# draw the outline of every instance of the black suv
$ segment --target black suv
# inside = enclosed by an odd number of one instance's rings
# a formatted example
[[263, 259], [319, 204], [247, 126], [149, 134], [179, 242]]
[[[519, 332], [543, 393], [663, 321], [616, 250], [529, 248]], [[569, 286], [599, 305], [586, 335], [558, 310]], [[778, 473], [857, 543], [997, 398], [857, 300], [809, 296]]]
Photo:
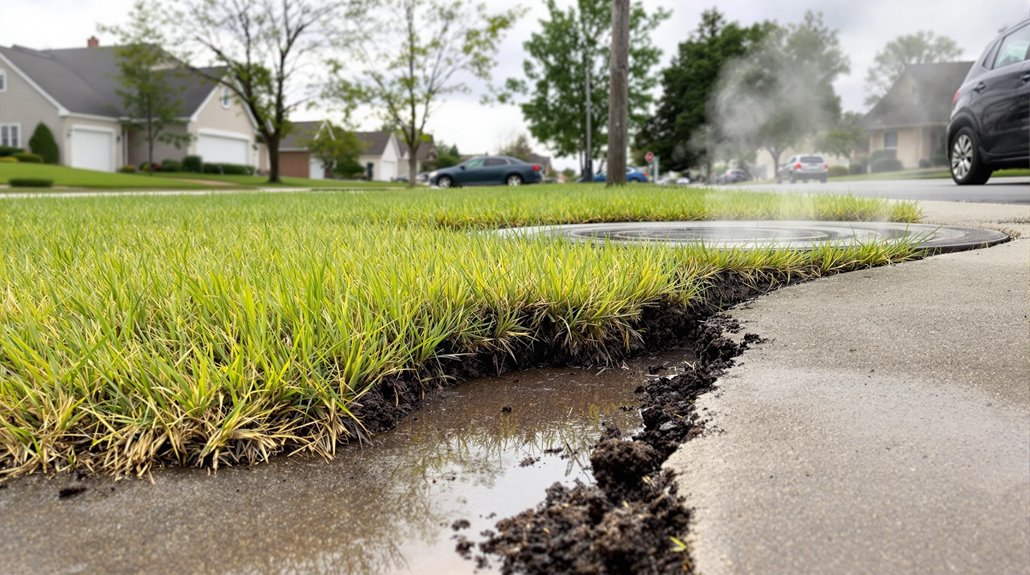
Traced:
[[991, 42], [979, 59], [974, 63], [962, 85], [954, 95], [952, 113], [947, 135], [948, 149], [952, 177], [958, 185], [976, 185], [985, 183], [996, 169], [1030, 166], [1030, 18], [1008, 29]]

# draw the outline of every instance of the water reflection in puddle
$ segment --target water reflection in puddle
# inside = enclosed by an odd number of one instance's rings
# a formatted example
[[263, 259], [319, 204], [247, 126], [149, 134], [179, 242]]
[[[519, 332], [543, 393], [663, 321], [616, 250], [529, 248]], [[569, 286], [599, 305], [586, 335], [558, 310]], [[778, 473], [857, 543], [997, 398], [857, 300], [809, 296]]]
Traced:
[[[634, 360], [617, 369], [540, 369], [480, 380], [442, 392], [424, 410], [409, 417], [396, 430], [378, 436], [370, 447], [341, 449], [334, 461], [306, 458], [279, 458], [270, 465], [224, 469], [213, 475], [197, 470], [166, 470], [155, 473], [154, 482], [28, 478], [0, 491], [0, 563], [5, 573], [126, 573], [471, 573], [476, 565], [454, 553], [457, 533], [476, 540], [499, 519], [537, 504], [550, 484], [589, 478], [589, 446], [596, 439], [602, 415], [627, 432], [641, 425], [634, 390], [644, 380], [650, 365], [673, 364], [689, 359], [683, 350]], [[82, 495], [60, 501], [57, 491], [73, 483], [89, 487]], [[457, 532], [451, 526], [458, 519], [468, 520], [470, 527]]]

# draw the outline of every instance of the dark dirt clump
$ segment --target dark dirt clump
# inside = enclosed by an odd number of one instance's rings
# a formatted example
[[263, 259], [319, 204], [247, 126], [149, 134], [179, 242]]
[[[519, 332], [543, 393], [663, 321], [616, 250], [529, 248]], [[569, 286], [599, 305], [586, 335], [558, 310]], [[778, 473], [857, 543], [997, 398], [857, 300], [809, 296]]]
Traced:
[[[723, 334], [740, 332], [740, 324], [719, 316], [702, 322], [678, 315], [673, 321], [691, 326], [689, 337], [696, 342], [697, 363], [679, 372], [671, 372], [654, 378], [641, 388], [644, 429], [630, 441], [620, 439], [620, 432], [607, 424], [590, 457], [596, 485], [577, 484], [570, 489], [557, 482], [547, 490], [546, 499], [535, 508], [497, 523], [497, 530], [478, 546], [482, 553], [477, 560], [484, 564], [491, 555], [500, 558], [502, 572], [536, 574], [693, 573], [689, 553], [674, 547], [671, 538], [684, 536], [691, 517], [676, 489], [673, 474], [661, 470], [662, 464], [681, 443], [700, 433], [702, 426], [693, 407], [697, 396], [711, 389], [716, 380], [748, 346], [761, 340], [748, 333], [738, 345]], [[719, 285], [718, 307], [755, 294], [755, 290]], [[711, 316], [713, 308], [694, 310], [698, 317]]]

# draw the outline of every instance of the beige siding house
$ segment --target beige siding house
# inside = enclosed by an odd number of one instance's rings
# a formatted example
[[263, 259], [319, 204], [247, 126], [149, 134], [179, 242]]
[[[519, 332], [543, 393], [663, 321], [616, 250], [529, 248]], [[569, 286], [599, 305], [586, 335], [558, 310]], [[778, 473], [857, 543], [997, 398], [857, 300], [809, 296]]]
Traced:
[[[27, 148], [29, 139], [37, 124], [42, 122], [50, 128], [58, 144], [61, 163], [72, 167], [112, 172], [127, 164], [139, 165], [147, 160], [147, 144], [124, 110], [119, 90], [116, 47], [101, 47], [94, 37], [84, 49], [38, 50], [17, 46], [0, 48], [0, 144]], [[179, 160], [189, 154], [202, 156], [205, 162], [235, 163], [257, 166], [263, 153], [256, 137], [255, 123], [244, 107], [221, 84], [206, 77], [221, 75], [219, 68], [207, 68], [198, 73], [176, 73], [168, 78], [169, 85], [180, 97], [183, 113], [178, 132], [191, 134], [190, 142], [177, 148], [168, 144], [156, 144], [154, 161]]]
[[910, 65], [886, 94], [862, 119], [861, 124], [869, 133], [869, 153], [884, 149], [892, 150], [904, 169], [910, 169], [946, 163], [946, 130], [950, 117], [953, 94], [960, 87], [973, 62], [951, 62], [946, 63]]
[[355, 133], [362, 145], [364, 151], [357, 161], [365, 168], [365, 177], [370, 180], [377, 181], [391, 181], [400, 176], [399, 165], [401, 157], [401, 149], [396, 137], [391, 131], [377, 131], [375, 132], [359, 132]]

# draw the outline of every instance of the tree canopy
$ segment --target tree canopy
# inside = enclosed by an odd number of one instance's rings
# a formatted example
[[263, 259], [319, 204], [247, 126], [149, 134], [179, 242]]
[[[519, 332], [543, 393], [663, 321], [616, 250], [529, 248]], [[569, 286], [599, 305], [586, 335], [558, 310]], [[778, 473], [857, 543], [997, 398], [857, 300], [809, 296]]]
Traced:
[[462, 74], [488, 81], [495, 63], [494, 56], [503, 37], [514, 24], [519, 14], [516, 10], [490, 12], [485, 4], [462, 0], [360, 0], [353, 4], [355, 26], [337, 35], [336, 44], [348, 57], [331, 62], [331, 81], [325, 92], [329, 98], [348, 107], [361, 104], [371, 105], [379, 110], [387, 124], [400, 130], [410, 152], [409, 164], [410, 184], [415, 185], [418, 148], [426, 141], [425, 128], [435, 106], [446, 96], [470, 91]]
[[[585, 164], [586, 136], [586, 78], [588, 69], [591, 77], [591, 158], [602, 156], [607, 136], [609, 82], [608, 78], [612, 23], [611, 0], [577, 0], [573, 6], [562, 9], [555, 0], [546, 0], [546, 15], [524, 46], [528, 56], [523, 62], [523, 75], [507, 80], [500, 100], [511, 101], [526, 98], [519, 104], [533, 137], [546, 145], [561, 157], [580, 155], [581, 164]], [[641, 1], [633, 2], [630, 14], [629, 88], [629, 128], [633, 133], [647, 121], [653, 100], [653, 90], [657, 83], [656, 67], [662, 54], [651, 41], [652, 30], [670, 15], [665, 9], [645, 9]]]
[[164, 13], [155, 1], [137, 0], [130, 11], [128, 23], [123, 26], [99, 26], [100, 30], [114, 35], [119, 45], [116, 49], [119, 87], [116, 91], [129, 117], [126, 126], [140, 133], [147, 145], [147, 170], [152, 173], [154, 165], [154, 146], [159, 142], [173, 145], [177, 148], [189, 142], [191, 136], [183, 130], [173, 129], [184, 125], [181, 119], [184, 114], [182, 96], [184, 83], [176, 80], [185, 73], [185, 67], [163, 49], [172, 43], [163, 30], [170, 23], [162, 18]]
[[[190, 41], [176, 50], [181, 58], [196, 65], [198, 59], [213, 62], [220, 67], [213, 69], [195, 68], [196, 72], [220, 83], [229, 90], [255, 120], [256, 129], [267, 148], [270, 162], [269, 182], [279, 182], [279, 145], [291, 129], [290, 115], [306, 103], [302, 74], [303, 66], [324, 47], [327, 29], [324, 23], [336, 21], [342, 16], [343, 0], [180, 0], [173, 2], [166, 0], [162, 10], [169, 18], [176, 33]], [[190, 50], [197, 45], [200, 51]]]
[[953, 61], [960, 57], [962, 52], [956, 41], [946, 36], [936, 36], [934, 32], [924, 30], [908, 35], [902, 35], [887, 43], [877, 54], [873, 64], [868, 70], [866, 76], [867, 105], [873, 106], [884, 96], [909, 65], [935, 63]]
[[839, 75], [849, 70], [849, 61], [839, 43], [836, 30], [829, 29], [822, 21], [821, 14], [808, 11], [800, 23], [769, 26], [763, 40], [747, 57], [730, 62], [721, 76], [715, 99], [715, 130], [719, 138], [715, 145], [729, 151], [729, 155], [765, 148], [777, 166], [784, 149], [814, 138], [837, 123], [841, 113], [840, 100], [832, 85]]
[[754, 50], [766, 36], [773, 25], [767, 22], [745, 27], [729, 21], [715, 8], [703, 12], [699, 25], [686, 41], [680, 43], [677, 53], [668, 67], [661, 72], [662, 95], [655, 114], [649, 118], [635, 141], [639, 150], [650, 150], [661, 157], [662, 165], [672, 170], [680, 171], [709, 161], [707, 142], [715, 137], [712, 129], [712, 109], [710, 105], [721, 73], [727, 62], [745, 56]]

